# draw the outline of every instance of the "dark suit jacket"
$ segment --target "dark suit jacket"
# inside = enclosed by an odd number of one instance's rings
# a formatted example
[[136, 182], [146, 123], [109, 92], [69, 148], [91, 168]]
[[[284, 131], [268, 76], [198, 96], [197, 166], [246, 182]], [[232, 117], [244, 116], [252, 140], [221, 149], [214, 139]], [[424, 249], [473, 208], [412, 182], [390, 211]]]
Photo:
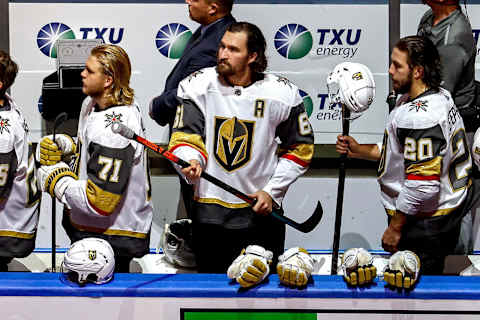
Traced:
[[207, 67], [211, 67], [216, 65], [216, 56], [219, 44], [228, 26], [236, 21], [230, 14], [221, 19], [223, 20], [218, 21], [206, 30], [203, 35], [200, 35], [201, 27], [197, 29], [186, 46], [182, 56], [169, 75], [167, 79], [164, 91], [161, 95], [154, 98], [151, 102], [150, 113], [150, 117], [162, 126], [170, 123], [170, 129], [174, 120], [178, 104], [177, 95], [177, 90], [179, 82], [195, 71]]

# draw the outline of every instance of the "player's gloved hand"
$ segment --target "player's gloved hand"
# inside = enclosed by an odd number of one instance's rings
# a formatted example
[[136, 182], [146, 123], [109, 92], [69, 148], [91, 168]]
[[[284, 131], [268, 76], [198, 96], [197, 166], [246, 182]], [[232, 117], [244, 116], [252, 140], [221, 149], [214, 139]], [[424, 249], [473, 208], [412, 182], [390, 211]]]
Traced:
[[302, 287], [306, 285], [310, 276], [314, 270], [316, 265], [316, 262], [304, 248], [295, 247], [289, 249], [282, 254], [279, 258], [277, 266], [277, 272], [282, 283], [289, 286], [293, 286]]
[[270, 270], [268, 266], [272, 263], [273, 254], [270, 250], [265, 250], [262, 246], [250, 245], [245, 249], [243, 249], [241, 253], [233, 262], [228, 269], [227, 274], [230, 279], [235, 279], [242, 287], [247, 288], [256, 285], [265, 279], [268, 275]]
[[351, 248], [346, 250], [342, 258], [342, 262], [341, 266], [343, 270], [344, 276], [344, 280], [350, 285], [354, 286], [368, 284], [373, 282], [376, 276], [377, 272], [376, 268], [373, 264], [373, 256], [369, 252], [362, 248]]
[[36, 154], [36, 160], [42, 165], [53, 165], [62, 160], [62, 156], [67, 156], [72, 154], [76, 152], [76, 145], [72, 138], [65, 134], [56, 134], [54, 142], [53, 139], [53, 135], [50, 135], [43, 137], [37, 147]]
[[399, 251], [392, 255], [389, 260], [388, 264], [384, 272], [384, 278], [387, 283], [393, 287], [409, 289], [413, 287], [418, 277], [421, 265], [419, 257], [413, 252], [408, 250], [403, 251]]
[[72, 172], [67, 164], [63, 162], [58, 162], [57, 164], [49, 166], [41, 166], [37, 171], [37, 178], [39, 182], [42, 192], [48, 192], [51, 196], [55, 196], [59, 199], [62, 199], [64, 193], [66, 188], [71, 182], [79, 178]]

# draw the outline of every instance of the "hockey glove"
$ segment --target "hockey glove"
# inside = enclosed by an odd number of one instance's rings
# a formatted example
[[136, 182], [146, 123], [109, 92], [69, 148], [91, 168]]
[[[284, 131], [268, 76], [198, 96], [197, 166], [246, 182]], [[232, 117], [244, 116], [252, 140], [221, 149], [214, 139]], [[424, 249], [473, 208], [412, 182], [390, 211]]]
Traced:
[[39, 182], [42, 192], [48, 192], [52, 197], [55, 196], [60, 200], [61, 200], [66, 189], [71, 182], [79, 178], [72, 172], [67, 164], [63, 162], [58, 162], [57, 164], [49, 166], [42, 166], [38, 169], [37, 174], [37, 178]]
[[384, 272], [384, 279], [389, 285], [394, 287], [401, 288], [409, 289], [413, 287], [418, 277], [420, 269], [420, 259], [414, 252], [407, 250], [403, 251], [399, 251], [392, 255], [389, 260], [388, 264]]
[[302, 287], [306, 285], [310, 276], [314, 270], [316, 263], [315, 261], [304, 248], [296, 247], [289, 249], [280, 256], [277, 266], [277, 271], [280, 281], [284, 284], [290, 286]]
[[235, 279], [242, 287], [247, 288], [256, 285], [265, 279], [268, 275], [270, 270], [269, 267], [272, 261], [273, 255], [272, 251], [266, 250], [261, 246], [251, 245], [244, 249], [243, 249], [241, 253], [233, 262], [228, 269], [227, 274], [230, 279]]
[[36, 152], [36, 160], [42, 165], [53, 165], [57, 163], [62, 160], [62, 156], [68, 156], [73, 154], [76, 150], [76, 145], [71, 137], [65, 134], [57, 134], [55, 137], [55, 141], [53, 141], [53, 137], [54, 136], [50, 135], [43, 137], [38, 146]]
[[344, 280], [350, 285], [354, 286], [368, 284], [372, 283], [376, 277], [377, 271], [375, 266], [373, 266], [373, 256], [369, 252], [362, 248], [351, 248], [346, 250], [342, 258], [342, 267], [344, 275]]

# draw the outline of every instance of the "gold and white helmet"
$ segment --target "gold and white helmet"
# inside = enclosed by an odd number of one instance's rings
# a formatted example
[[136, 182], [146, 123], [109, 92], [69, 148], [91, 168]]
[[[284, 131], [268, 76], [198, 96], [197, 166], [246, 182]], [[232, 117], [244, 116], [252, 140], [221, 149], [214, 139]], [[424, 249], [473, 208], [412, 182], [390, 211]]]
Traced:
[[109, 282], [113, 277], [115, 265], [114, 253], [112, 248], [108, 242], [102, 239], [93, 237], [80, 240], [72, 244], [65, 254], [62, 266], [63, 272], [67, 273], [70, 280], [83, 284], [90, 282], [97, 284], [101, 284]]
[[351, 119], [357, 118], [370, 107], [375, 97], [375, 84], [373, 76], [369, 68], [362, 64], [350, 62], [344, 62], [337, 65], [327, 77], [327, 86], [330, 106], [332, 106], [339, 103], [345, 105], [352, 113]]

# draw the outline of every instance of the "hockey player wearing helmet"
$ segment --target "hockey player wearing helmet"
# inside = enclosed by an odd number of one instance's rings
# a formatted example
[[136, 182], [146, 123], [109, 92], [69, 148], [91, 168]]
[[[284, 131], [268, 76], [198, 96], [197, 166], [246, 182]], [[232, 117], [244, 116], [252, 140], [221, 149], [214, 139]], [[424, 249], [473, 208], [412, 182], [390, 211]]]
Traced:
[[339, 153], [346, 153], [350, 157], [379, 161], [378, 176], [381, 192], [381, 199], [387, 213], [389, 223], [382, 237], [383, 248], [392, 253], [402, 250], [410, 250], [419, 255], [423, 274], [442, 274], [445, 256], [453, 253], [459, 234], [460, 222], [465, 211], [471, 204], [470, 198], [473, 194], [470, 177], [472, 161], [467, 143], [462, 119], [449, 92], [440, 87], [440, 58], [437, 50], [429, 39], [417, 36], [401, 38], [393, 50], [391, 57], [392, 61], [389, 71], [395, 91], [404, 94], [388, 117], [382, 144], [360, 144], [350, 136], [338, 136], [336, 148]]
[[[114, 249], [116, 263], [115, 272], [128, 272], [130, 261], [135, 257], [141, 257], [149, 252], [149, 241], [153, 210], [150, 198], [150, 188], [148, 167], [146, 153], [143, 146], [112, 132], [111, 125], [117, 122], [122, 122], [140, 135], [144, 135], [140, 109], [134, 98], [134, 92], [130, 85], [131, 66], [129, 58], [125, 51], [119, 46], [106, 44], [93, 48], [82, 73], [83, 91], [88, 96], [83, 102], [79, 120], [77, 142], [65, 135], [57, 135], [55, 142], [48, 137], [42, 138], [39, 149], [41, 167], [38, 172], [41, 188], [62, 202], [65, 206], [62, 224], [72, 242], [88, 237], [96, 237], [106, 239]], [[73, 156], [72, 170], [63, 160], [68, 156]]]
[[[288, 187], [307, 170], [313, 154], [313, 133], [297, 87], [285, 78], [264, 73], [267, 63], [265, 54], [266, 42], [262, 33], [255, 25], [244, 22], [231, 24], [220, 42], [216, 68], [206, 68], [194, 73], [180, 83], [178, 93], [181, 103], [177, 110], [172, 137], [169, 146], [171, 152], [190, 162], [191, 166], [179, 171], [191, 183], [195, 184], [195, 206], [192, 216], [193, 247], [199, 272], [228, 273], [233, 279], [241, 278], [244, 270], [256, 270], [248, 276], [248, 286], [261, 282], [268, 273], [270, 262], [275, 266], [275, 260], [284, 252], [285, 226], [270, 215], [273, 203], [281, 204]], [[258, 200], [253, 207], [207, 181], [199, 178], [203, 169]], [[298, 256], [296, 251], [284, 259], [290, 261]], [[281, 270], [289, 268], [285, 263]]]
[[0, 50], [0, 271], [8, 271], [7, 264], [15, 257], [25, 257], [32, 252], [35, 247], [35, 242], [38, 220], [38, 206], [40, 195], [36, 182], [34, 161], [28, 141], [28, 127], [22, 112], [11, 97], [6, 92], [14, 82], [18, 71], [18, 66], [6, 52]]

